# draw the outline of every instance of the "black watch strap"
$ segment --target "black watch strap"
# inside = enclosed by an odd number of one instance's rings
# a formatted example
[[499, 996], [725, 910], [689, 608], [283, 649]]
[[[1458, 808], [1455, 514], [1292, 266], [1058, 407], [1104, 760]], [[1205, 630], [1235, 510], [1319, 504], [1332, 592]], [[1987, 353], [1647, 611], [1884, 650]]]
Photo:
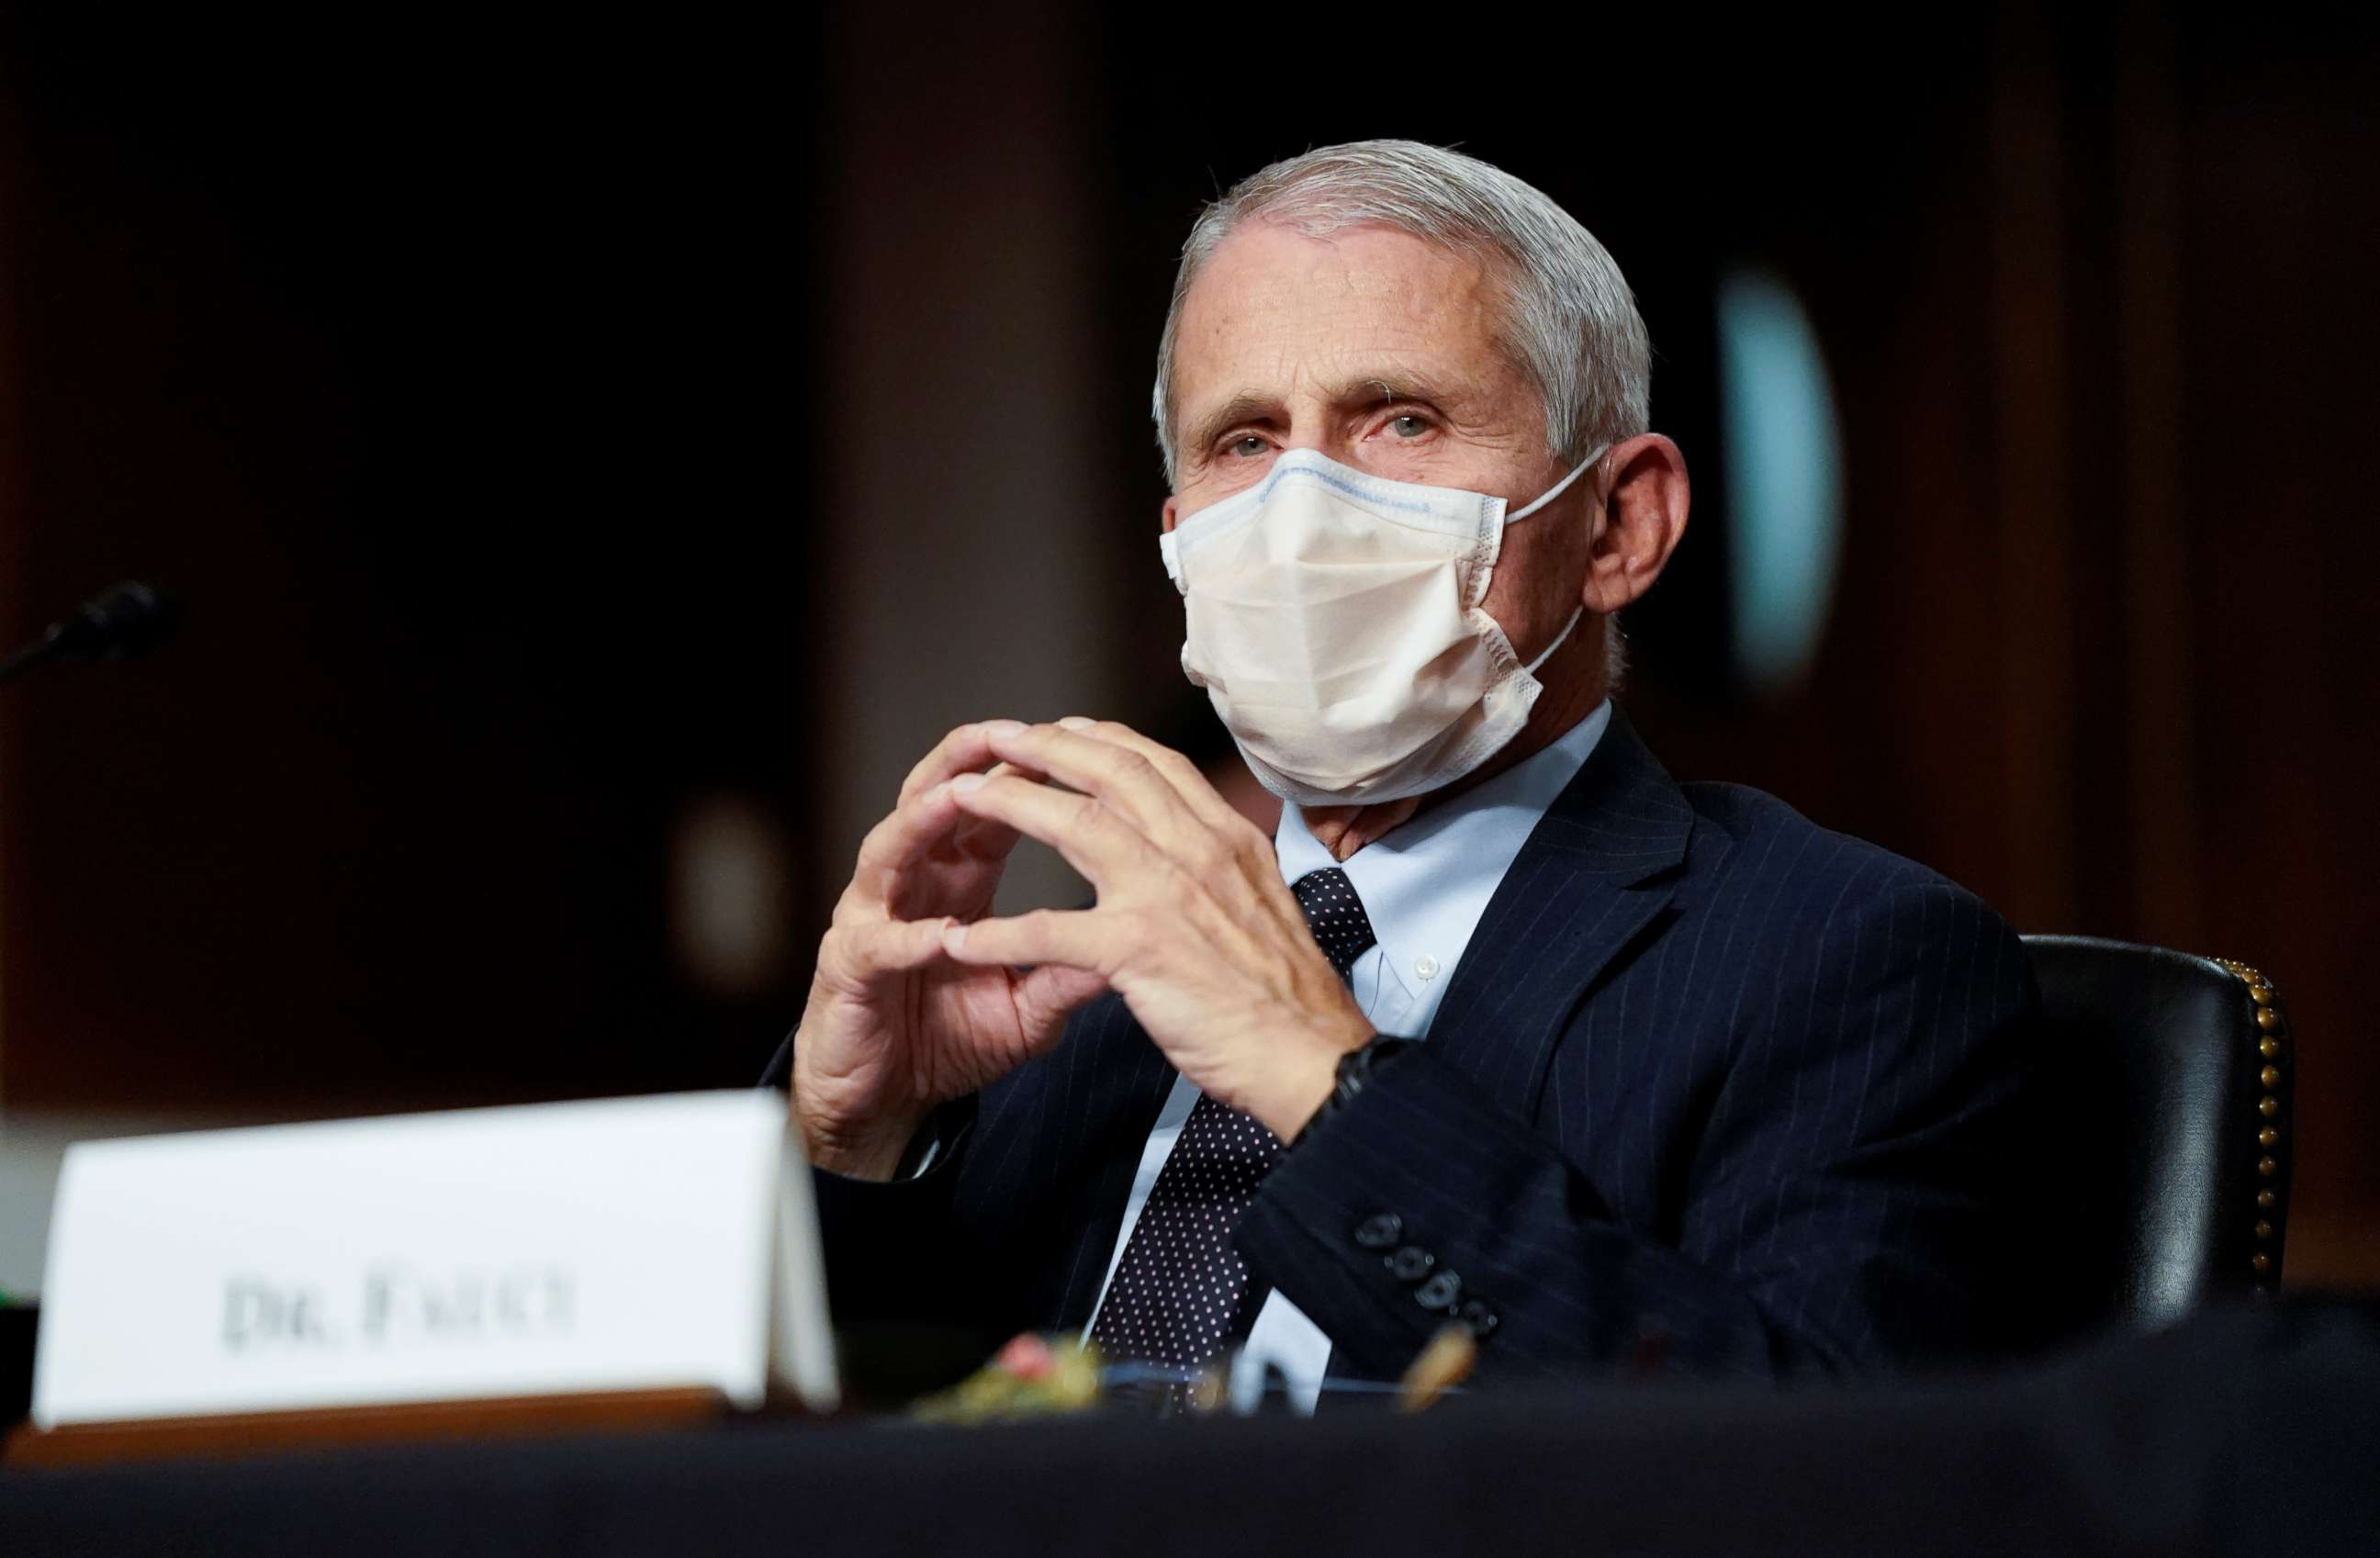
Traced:
[[1291, 1145], [1305, 1140], [1322, 1121], [1342, 1110], [1371, 1083], [1379, 1071], [1405, 1051], [1415, 1046], [1417, 1041], [1376, 1034], [1368, 1042], [1342, 1057], [1336, 1066], [1334, 1089]]

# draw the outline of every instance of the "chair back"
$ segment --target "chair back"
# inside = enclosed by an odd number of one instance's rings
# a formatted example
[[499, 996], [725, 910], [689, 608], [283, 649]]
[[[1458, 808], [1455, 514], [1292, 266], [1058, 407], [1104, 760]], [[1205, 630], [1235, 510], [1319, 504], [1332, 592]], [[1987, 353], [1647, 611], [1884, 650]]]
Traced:
[[2046, 1032], [2059, 1088], [2076, 1106], [2075, 1142], [2048, 1149], [2071, 1159], [2056, 1216], [2068, 1221], [2059, 1245], [2080, 1262], [2081, 1297], [2098, 1318], [2150, 1327], [2167, 1324], [2209, 1298], [2274, 1290], [2281, 1271], [2290, 1178], [2294, 1064], [2287, 1022], [2272, 982], [2247, 965], [2151, 947], [2078, 936], [2025, 936], [2041, 992]]

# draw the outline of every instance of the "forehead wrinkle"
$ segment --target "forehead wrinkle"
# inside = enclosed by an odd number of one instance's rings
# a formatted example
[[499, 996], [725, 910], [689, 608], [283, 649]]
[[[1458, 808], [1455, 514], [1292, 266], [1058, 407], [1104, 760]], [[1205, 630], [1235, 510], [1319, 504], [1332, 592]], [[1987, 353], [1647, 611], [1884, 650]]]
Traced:
[[[1260, 227], [1226, 241], [1185, 296], [1181, 341], [1188, 347], [1175, 366], [1175, 391], [1188, 389], [1182, 370], [1203, 357], [1197, 375], [1214, 386], [1207, 411], [1181, 405], [1179, 426], [1197, 430], [1184, 443], [1196, 450], [1199, 435], [1222, 433], [1222, 412], [1249, 411], [1251, 399], [1280, 407], [1313, 396], [1342, 405], [1359, 390], [1377, 399], [1378, 383], [1443, 405], [1450, 397], [1479, 402], [1511, 364], [1500, 317], [1498, 277], [1475, 256], [1435, 248], [1424, 265], [1382, 263], [1377, 246], [1364, 252], [1349, 238], [1379, 236], [1360, 228], [1322, 240]], [[1390, 234], [1401, 248], [1419, 243]]]

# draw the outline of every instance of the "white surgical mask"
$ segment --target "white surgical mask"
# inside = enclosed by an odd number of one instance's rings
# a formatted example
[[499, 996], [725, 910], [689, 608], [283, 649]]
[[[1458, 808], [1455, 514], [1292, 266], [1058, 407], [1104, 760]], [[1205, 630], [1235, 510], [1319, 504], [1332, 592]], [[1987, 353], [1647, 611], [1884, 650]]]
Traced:
[[1533, 674], [1577, 626], [1579, 610], [1536, 659], [1522, 665], [1500, 626], [1482, 609], [1506, 525], [1538, 512], [1603, 455], [1599, 448], [1550, 490], [1510, 515], [1499, 496], [1376, 478], [1304, 448], [1281, 454], [1261, 482], [1184, 518], [1160, 540], [1168, 573], [1184, 598], [1188, 627], [1181, 661], [1192, 683], [1204, 687], [1257, 779], [1278, 796], [1305, 806], [1377, 803], [1426, 793], [1470, 774], [1520, 732], [1542, 688]]

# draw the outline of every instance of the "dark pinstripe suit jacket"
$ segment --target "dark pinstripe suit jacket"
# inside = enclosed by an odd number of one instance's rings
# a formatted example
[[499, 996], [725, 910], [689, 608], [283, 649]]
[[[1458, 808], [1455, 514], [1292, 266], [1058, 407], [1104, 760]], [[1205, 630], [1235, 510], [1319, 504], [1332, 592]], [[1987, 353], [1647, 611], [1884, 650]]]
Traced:
[[[1501, 1320], [1482, 1351], [1482, 1375], [1590, 1370], [1652, 1358], [1695, 1371], [1761, 1374], [1949, 1360], [2033, 1337], [2037, 1281], [2016, 1259], [2014, 1216], [2042, 1210], [2029, 1186], [2037, 996], [2022, 943], [1987, 906], [1944, 878], [1871, 845], [1818, 828], [1776, 799], [1739, 786], [1675, 784], [1618, 713], [1597, 751], [1536, 828], [1486, 909], [1425, 1044], [1383, 1068], [1372, 1086], [1286, 1153], [1235, 1232], [1245, 1257], [1334, 1338], [1333, 1372], [1392, 1377], [1442, 1323], [1353, 1231], [1381, 1211]], [[953, 1111], [942, 1130], [954, 1146], [921, 1178], [883, 1186], [818, 1176], [837, 1320], [901, 1319], [968, 1326], [986, 1337], [1085, 1323], [1116, 1238], [1136, 1165], [1174, 1073], [1117, 997], [1079, 1011], [1061, 1046]]]

